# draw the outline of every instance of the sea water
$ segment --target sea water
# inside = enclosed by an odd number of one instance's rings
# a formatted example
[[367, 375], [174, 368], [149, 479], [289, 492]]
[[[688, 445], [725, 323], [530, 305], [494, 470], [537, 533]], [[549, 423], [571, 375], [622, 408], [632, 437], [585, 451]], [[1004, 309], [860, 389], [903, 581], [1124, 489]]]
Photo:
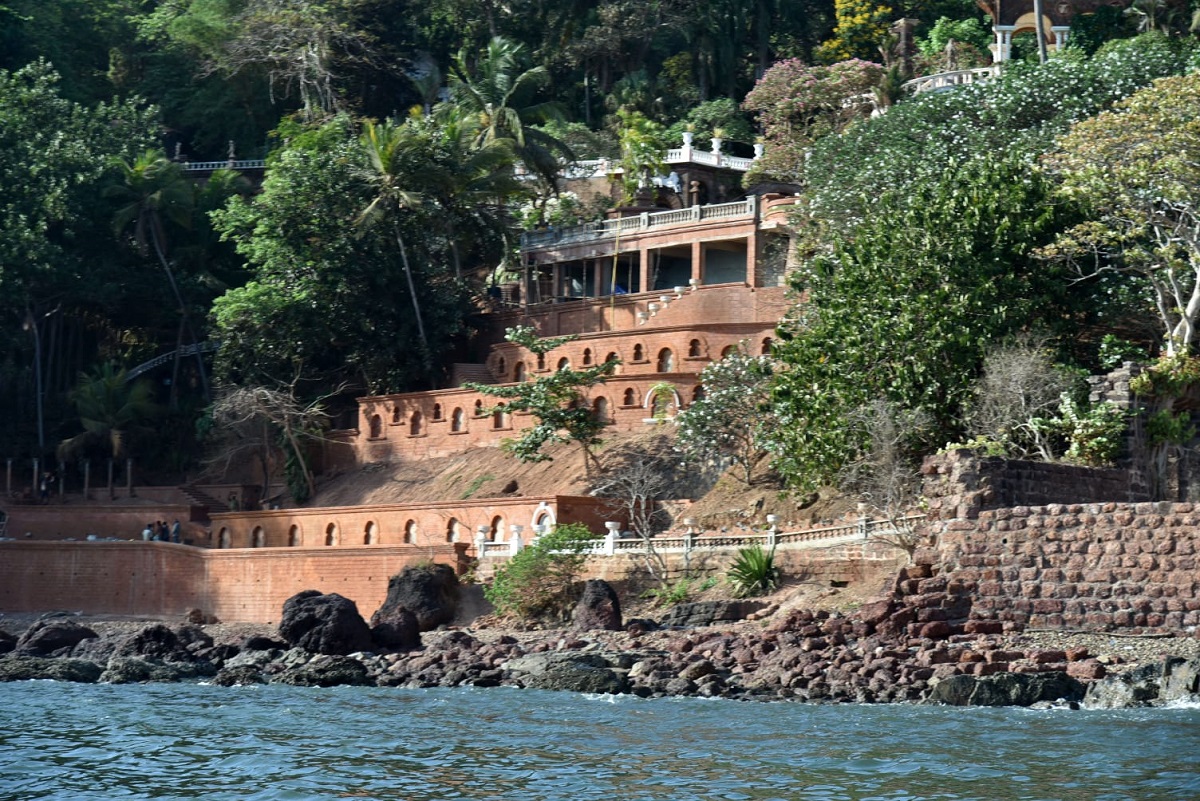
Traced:
[[384, 799], [645, 800], [854, 799], [1071, 799], [1105, 801], [1116, 799], [1200, 799], [1200, 708], [1091, 711], [798, 704], [596, 696], [501, 688], [426, 690], [261, 686], [230, 688], [190, 684], [86, 685], [42, 681], [0, 684], [0, 798], [4, 801], [119, 799]]

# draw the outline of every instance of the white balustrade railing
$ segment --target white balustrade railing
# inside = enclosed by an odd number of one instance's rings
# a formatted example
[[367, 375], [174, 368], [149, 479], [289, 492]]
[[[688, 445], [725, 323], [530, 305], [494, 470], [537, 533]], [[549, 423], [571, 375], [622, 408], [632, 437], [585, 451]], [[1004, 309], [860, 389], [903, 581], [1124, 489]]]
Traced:
[[625, 234], [672, 225], [709, 220], [747, 218], [753, 218], [757, 212], [757, 196], [752, 196], [743, 201], [703, 206], [694, 206], [686, 209], [647, 213], [614, 219], [604, 220], [566, 228], [522, 232], [521, 247], [532, 247], [556, 244], [560, 245], [615, 237], [618, 233]]
[[[730, 551], [757, 545], [766, 549], [800, 549], [821, 547], [866, 540], [875, 536], [911, 532], [915, 526], [926, 520], [926, 516], [917, 514], [900, 518], [894, 521], [860, 519], [854, 523], [794, 531], [744, 531], [715, 534], [656, 535], [649, 543], [641, 537], [618, 537], [613, 533], [593, 541], [585, 552], [592, 556], [641, 555], [648, 553], [650, 547], [659, 554], [688, 553], [699, 551]], [[480, 558], [512, 555], [513, 551], [509, 543], [477, 542], [477, 553]]]
[[951, 88], [989, 80], [997, 75], [996, 67], [992, 66], [939, 73], [910, 80], [901, 85], [901, 89], [915, 95], [925, 92]]
[[180, 165], [185, 172], [196, 171], [214, 171], [220, 169], [249, 170], [265, 169], [265, 159], [243, 159], [241, 160], [233, 160], [198, 162], [185, 162]]

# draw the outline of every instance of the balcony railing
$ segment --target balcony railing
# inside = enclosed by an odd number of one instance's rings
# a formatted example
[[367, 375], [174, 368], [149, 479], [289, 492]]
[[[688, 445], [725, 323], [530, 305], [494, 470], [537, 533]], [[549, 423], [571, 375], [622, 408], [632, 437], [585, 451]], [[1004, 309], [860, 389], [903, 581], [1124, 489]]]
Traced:
[[901, 89], [915, 95], [931, 91], [937, 91], [989, 80], [997, 76], [996, 66], [939, 73], [914, 79], [903, 83]]
[[743, 201], [692, 207], [678, 210], [643, 213], [638, 215], [606, 220], [565, 228], [523, 232], [521, 239], [522, 248], [544, 247], [608, 239], [675, 225], [692, 224], [710, 220], [730, 220], [744, 218], [754, 218], [757, 212], [757, 196], [752, 196]]

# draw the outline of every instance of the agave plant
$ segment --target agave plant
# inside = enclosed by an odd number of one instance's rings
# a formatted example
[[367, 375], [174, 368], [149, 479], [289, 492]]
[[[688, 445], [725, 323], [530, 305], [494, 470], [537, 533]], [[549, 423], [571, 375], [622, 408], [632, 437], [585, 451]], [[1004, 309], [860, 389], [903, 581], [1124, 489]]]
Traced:
[[766, 594], [772, 591], [778, 586], [781, 575], [774, 563], [774, 549], [766, 552], [759, 544], [739, 550], [733, 563], [727, 572], [727, 577], [737, 597], [746, 597]]

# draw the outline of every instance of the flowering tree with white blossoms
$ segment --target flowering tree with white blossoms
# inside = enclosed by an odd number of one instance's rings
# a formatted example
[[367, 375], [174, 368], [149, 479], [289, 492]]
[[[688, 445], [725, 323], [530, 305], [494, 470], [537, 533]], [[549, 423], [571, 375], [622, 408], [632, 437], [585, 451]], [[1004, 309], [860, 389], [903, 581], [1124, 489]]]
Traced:
[[749, 486], [753, 467], [764, 452], [761, 441], [769, 413], [770, 383], [773, 362], [767, 356], [751, 356], [739, 347], [737, 351], [707, 366], [701, 374], [703, 396], [679, 413], [676, 419], [678, 430], [677, 447], [688, 461], [705, 462], [716, 459], [739, 466], [743, 480]]

